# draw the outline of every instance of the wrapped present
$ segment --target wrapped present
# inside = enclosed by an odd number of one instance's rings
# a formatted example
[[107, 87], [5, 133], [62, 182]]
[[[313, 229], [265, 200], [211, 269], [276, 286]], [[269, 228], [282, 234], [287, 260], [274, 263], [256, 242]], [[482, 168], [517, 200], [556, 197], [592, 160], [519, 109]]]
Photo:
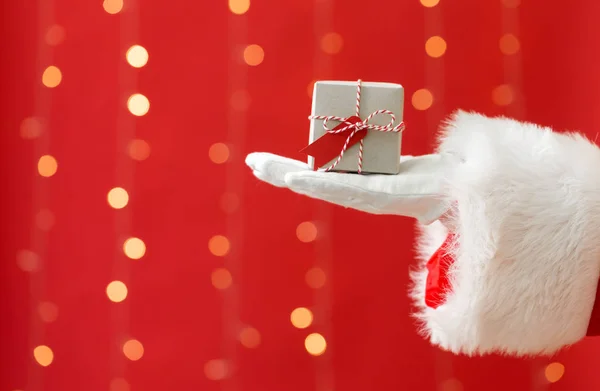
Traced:
[[314, 87], [310, 128], [309, 145], [301, 151], [309, 155], [308, 162], [311, 169], [329, 171], [386, 174], [399, 174], [402, 133], [404, 129], [403, 116], [404, 90], [400, 84], [373, 82], [359, 82], [329, 81], [320, 81], [315, 83]]

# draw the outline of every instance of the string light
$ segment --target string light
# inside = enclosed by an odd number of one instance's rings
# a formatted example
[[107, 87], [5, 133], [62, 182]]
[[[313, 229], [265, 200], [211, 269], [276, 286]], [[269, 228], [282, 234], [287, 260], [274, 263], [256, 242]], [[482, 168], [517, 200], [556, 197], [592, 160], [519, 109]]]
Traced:
[[442, 37], [438, 36], [434, 36], [429, 38], [426, 42], [425, 47], [426, 52], [429, 56], [434, 58], [438, 58], [444, 55], [447, 47], [446, 41]]
[[249, 10], [250, 4], [250, 0], [229, 0], [229, 8], [232, 13], [239, 15], [241, 15], [245, 13]]
[[128, 295], [128, 291], [127, 287], [123, 282], [119, 281], [113, 281], [108, 284], [106, 289], [106, 293], [109, 299], [113, 302], [118, 303], [124, 301]]
[[51, 323], [57, 320], [58, 314], [58, 307], [54, 303], [48, 302], [41, 302], [38, 306], [38, 313], [43, 322]]
[[251, 349], [257, 348], [260, 345], [261, 339], [260, 333], [255, 328], [251, 327], [246, 327], [241, 331], [239, 336], [240, 342], [244, 347]]
[[128, 148], [128, 153], [131, 158], [138, 161], [142, 161], [148, 158], [150, 154], [150, 145], [146, 141], [139, 139], [134, 139], [129, 143]]
[[209, 149], [209, 158], [213, 163], [217, 164], [221, 164], [226, 162], [229, 158], [229, 149], [227, 145], [223, 143], [216, 143], [211, 145]]
[[338, 54], [342, 50], [343, 44], [343, 38], [339, 33], [331, 32], [324, 35], [321, 40], [321, 48], [325, 53], [330, 54]]
[[34, 117], [25, 118], [21, 123], [20, 128], [20, 134], [23, 139], [33, 139], [37, 138], [41, 135], [42, 131], [42, 126], [41, 121]]
[[505, 34], [500, 38], [499, 45], [501, 52], [506, 55], [513, 55], [517, 53], [520, 49], [520, 43], [518, 39], [515, 35], [511, 34]]
[[290, 320], [293, 326], [300, 329], [304, 329], [309, 327], [313, 321], [313, 316], [312, 312], [308, 309], [303, 307], [300, 307], [293, 310], [290, 316]]
[[264, 59], [264, 51], [262, 47], [256, 44], [248, 45], [244, 50], [243, 55], [245, 61], [247, 65], [254, 66], [260, 65]]
[[150, 108], [150, 103], [147, 97], [141, 94], [137, 93], [130, 96], [127, 102], [127, 106], [132, 115], [139, 116], [143, 116], [147, 114]]
[[320, 289], [325, 285], [326, 281], [326, 274], [321, 268], [315, 267], [307, 271], [305, 276], [305, 280], [308, 286], [314, 289]]
[[38, 255], [32, 251], [28, 250], [20, 250], [17, 254], [17, 264], [20, 269], [26, 272], [34, 272], [40, 270], [41, 261]]
[[230, 245], [229, 240], [224, 236], [220, 235], [216, 235], [211, 237], [208, 244], [209, 250], [213, 255], [221, 257], [227, 255], [230, 249]]
[[38, 364], [44, 367], [48, 366], [52, 363], [54, 359], [54, 354], [50, 347], [44, 345], [40, 345], [35, 348], [33, 352], [34, 357]]
[[512, 87], [506, 84], [503, 84], [493, 89], [492, 94], [492, 100], [496, 105], [503, 106], [509, 105], [513, 102], [514, 98]]
[[131, 237], [126, 240], [123, 245], [123, 250], [126, 256], [131, 259], [136, 260], [141, 259], [145, 255], [146, 251], [146, 247], [144, 242], [140, 239], [135, 237]]
[[46, 177], [50, 177], [54, 175], [57, 171], [57, 161], [53, 156], [49, 155], [43, 155], [38, 161], [38, 171], [41, 176]]
[[305, 342], [305, 347], [309, 354], [316, 356], [320, 356], [326, 351], [327, 345], [325, 338], [321, 334], [317, 333], [312, 333], [306, 337]]
[[318, 233], [317, 228], [314, 223], [310, 222], [302, 222], [297, 226], [296, 233], [297, 238], [302, 242], [307, 243], [314, 241], [316, 238]]
[[122, 349], [125, 357], [132, 361], [138, 361], [143, 357], [144, 353], [144, 347], [140, 341], [134, 339], [130, 339], [124, 343]]
[[122, 10], [123, 6], [123, 0], [104, 0], [103, 5], [104, 10], [108, 13], [111, 14], [116, 14], [120, 12]]
[[231, 274], [227, 269], [223, 268], [215, 269], [211, 274], [211, 281], [213, 286], [217, 289], [222, 290], [226, 289], [230, 287], [232, 283], [232, 278]]
[[148, 61], [149, 57], [147, 50], [143, 46], [139, 45], [133, 45], [127, 50], [126, 55], [127, 62], [133, 67], [140, 68], [146, 65]]
[[559, 381], [563, 376], [565, 372], [565, 368], [564, 365], [558, 362], [554, 362], [550, 364], [545, 368], [545, 376], [547, 380], [551, 383], [555, 383]]
[[124, 189], [120, 187], [116, 187], [111, 189], [108, 193], [107, 197], [107, 201], [110, 206], [115, 209], [122, 209], [128, 204], [129, 198], [128, 192]]
[[221, 359], [215, 359], [207, 362], [204, 366], [204, 372], [206, 377], [210, 380], [219, 381], [217, 380], [222, 380], [227, 377], [228, 371], [228, 366], [226, 361]]
[[418, 110], [427, 110], [432, 106], [433, 102], [433, 96], [431, 92], [427, 89], [419, 89], [413, 93], [412, 98], [412, 103], [414, 108]]
[[61, 43], [64, 39], [66, 34], [64, 27], [55, 24], [50, 27], [47, 31], [45, 36], [45, 40], [48, 45], [52, 46], [56, 46]]
[[42, 82], [46, 87], [51, 88], [55, 88], [61, 83], [62, 79], [62, 74], [59, 68], [55, 66], [48, 66], [44, 71], [42, 77]]
[[421, 4], [426, 7], [430, 8], [436, 6], [439, 2], [441, 0], [420, 0]]

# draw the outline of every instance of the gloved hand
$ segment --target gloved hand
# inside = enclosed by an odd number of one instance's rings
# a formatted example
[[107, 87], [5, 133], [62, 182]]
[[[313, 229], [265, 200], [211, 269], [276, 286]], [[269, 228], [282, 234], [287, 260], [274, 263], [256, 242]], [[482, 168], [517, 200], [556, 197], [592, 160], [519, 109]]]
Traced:
[[306, 163], [267, 153], [252, 153], [247, 156], [246, 163], [253, 171], [254, 175], [259, 179], [278, 187], [286, 187], [297, 193], [335, 204], [373, 214], [401, 215], [416, 218], [421, 224], [429, 224], [438, 218], [448, 209], [441, 195], [443, 187], [443, 173], [446, 166], [445, 161], [450, 158], [435, 154], [415, 157], [405, 156], [401, 157], [400, 173], [396, 175], [361, 175], [350, 173], [323, 172], [311, 170]]

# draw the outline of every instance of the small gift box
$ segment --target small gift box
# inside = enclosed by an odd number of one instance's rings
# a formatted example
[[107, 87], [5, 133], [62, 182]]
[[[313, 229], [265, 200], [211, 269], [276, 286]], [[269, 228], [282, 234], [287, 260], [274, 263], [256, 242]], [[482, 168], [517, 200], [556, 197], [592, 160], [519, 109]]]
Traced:
[[309, 155], [308, 163], [311, 169], [318, 170], [345, 172], [388, 174], [399, 174], [402, 132], [404, 130], [403, 115], [404, 91], [402, 86], [398, 84], [374, 82], [359, 82], [327, 81], [315, 82], [313, 94], [312, 111], [310, 118], [310, 130], [309, 145], [301, 151]]

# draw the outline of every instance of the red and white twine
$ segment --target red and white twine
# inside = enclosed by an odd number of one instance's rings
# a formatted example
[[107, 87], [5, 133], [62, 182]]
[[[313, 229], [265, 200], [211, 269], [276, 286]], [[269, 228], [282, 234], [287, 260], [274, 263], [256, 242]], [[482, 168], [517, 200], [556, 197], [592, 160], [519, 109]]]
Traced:
[[[323, 120], [323, 127], [327, 133], [334, 134], [345, 132], [350, 132], [339, 155], [334, 163], [324, 170], [329, 171], [335, 168], [342, 159], [352, 138], [359, 131], [364, 129], [382, 132], [388, 132], [399, 133], [405, 130], [405, 125], [403, 121], [394, 127], [396, 118], [393, 112], [389, 110], [382, 109], [372, 113], [361, 122], [355, 123], [350, 122], [345, 118], [334, 116], [309, 116], [310, 121], [311, 119]], [[391, 120], [389, 124], [385, 126], [374, 125], [369, 123], [372, 118], [381, 114], [386, 114], [390, 116]], [[357, 84], [356, 109], [355, 115], [360, 118], [361, 86], [362, 80], [358, 79]], [[358, 174], [362, 172], [364, 142], [364, 137], [360, 142], [358, 156]], [[336, 130], [328, 128], [327, 123], [331, 120], [340, 122], [347, 125]]]

